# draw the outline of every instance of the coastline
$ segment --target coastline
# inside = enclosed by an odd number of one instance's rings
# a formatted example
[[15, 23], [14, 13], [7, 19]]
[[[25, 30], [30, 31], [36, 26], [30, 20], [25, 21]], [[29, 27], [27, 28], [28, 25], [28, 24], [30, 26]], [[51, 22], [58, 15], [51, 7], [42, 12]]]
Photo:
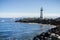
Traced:
[[32, 39], [35, 40], [60, 40], [60, 18], [52, 19], [42, 19], [36, 18], [38, 19], [31, 18], [34, 20], [32, 20], [28, 18], [24, 19], [15, 21], [16, 22], [21, 22], [25, 23], [34, 24], [46, 25], [50, 25], [55, 26], [46, 32], [40, 33], [42, 34], [37, 35]]
[[55, 25], [57, 26], [51, 29], [46, 32], [41, 33], [40, 35], [36, 35], [33, 39], [34, 40], [60, 40], [60, 25]]

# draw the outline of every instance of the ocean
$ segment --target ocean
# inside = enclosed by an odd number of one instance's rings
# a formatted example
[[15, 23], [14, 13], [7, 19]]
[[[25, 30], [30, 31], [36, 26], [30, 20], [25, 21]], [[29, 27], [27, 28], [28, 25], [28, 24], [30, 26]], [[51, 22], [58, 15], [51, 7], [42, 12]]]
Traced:
[[33, 40], [33, 38], [37, 35], [42, 34], [40, 33], [45, 32], [52, 28], [54, 28], [54, 26], [52, 25], [43, 24], [45, 25], [41, 24], [33, 23], [27, 23], [15, 22], [16, 21], [12, 18], [0, 18], [0, 40]]

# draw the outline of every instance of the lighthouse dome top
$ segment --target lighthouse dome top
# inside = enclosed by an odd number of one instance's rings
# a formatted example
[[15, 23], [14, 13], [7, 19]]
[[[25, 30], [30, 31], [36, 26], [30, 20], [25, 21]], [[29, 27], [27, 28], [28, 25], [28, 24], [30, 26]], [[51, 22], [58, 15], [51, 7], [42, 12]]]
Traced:
[[43, 11], [43, 7], [41, 7], [41, 11]]

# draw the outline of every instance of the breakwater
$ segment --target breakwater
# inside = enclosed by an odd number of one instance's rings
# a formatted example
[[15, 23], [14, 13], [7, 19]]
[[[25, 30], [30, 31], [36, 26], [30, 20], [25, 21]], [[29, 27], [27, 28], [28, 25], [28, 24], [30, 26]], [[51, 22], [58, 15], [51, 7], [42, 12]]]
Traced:
[[29, 23], [36, 23], [47, 24], [55, 25], [59, 25], [60, 23], [60, 18], [50, 19], [46, 19], [34, 18], [26, 18], [18, 20], [14, 21], [16, 22], [20, 22]]

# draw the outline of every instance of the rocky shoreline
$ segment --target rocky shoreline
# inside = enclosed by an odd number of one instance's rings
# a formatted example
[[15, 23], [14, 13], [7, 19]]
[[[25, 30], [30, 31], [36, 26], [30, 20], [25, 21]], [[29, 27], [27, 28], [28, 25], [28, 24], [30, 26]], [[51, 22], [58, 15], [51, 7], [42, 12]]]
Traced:
[[51, 29], [46, 32], [41, 33], [41, 34], [34, 37], [33, 40], [60, 40], [60, 25], [55, 26], [57, 27]]
[[16, 22], [20, 22], [27, 23], [36, 23], [47, 24], [56, 25], [60, 25], [60, 16], [59, 18], [51, 19], [46, 18], [48, 19], [44, 18], [45, 19], [36, 18], [25, 18], [18, 20], [14, 21]]
[[46, 32], [41, 33], [40, 35], [36, 35], [33, 39], [34, 40], [60, 40], [60, 16], [59, 18], [53, 19], [46, 19], [34, 18], [27, 18], [19, 20], [14, 21], [16, 22], [20, 22], [29, 23], [36, 23], [41, 24], [39, 23], [43, 24], [47, 24], [54, 25], [57, 27], [51, 29]]

